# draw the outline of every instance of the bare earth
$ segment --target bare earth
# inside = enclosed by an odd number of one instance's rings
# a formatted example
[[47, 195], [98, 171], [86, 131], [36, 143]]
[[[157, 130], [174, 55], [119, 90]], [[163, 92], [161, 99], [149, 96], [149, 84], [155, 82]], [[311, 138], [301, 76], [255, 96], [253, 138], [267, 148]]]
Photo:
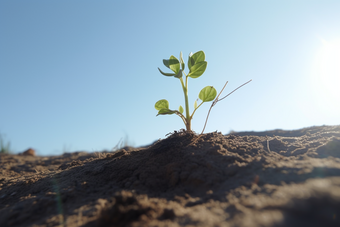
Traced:
[[209, 133], [200, 136], [194, 133], [176, 132], [146, 148], [127, 148], [114, 152], [92, 153], [78, 152], [48, 157], [0, 154], [0, 226], [65, 226], [69, 227], [82, 226], [86, 227], [95, 226], [175, 226], [199, 226], [203, 227], [216, 226], [288, 226], [292, 227], [309, 226], [340, 226], [340, 126], [320, 126], [291, 131], [242, 132], [224, 136], [220, 133]]

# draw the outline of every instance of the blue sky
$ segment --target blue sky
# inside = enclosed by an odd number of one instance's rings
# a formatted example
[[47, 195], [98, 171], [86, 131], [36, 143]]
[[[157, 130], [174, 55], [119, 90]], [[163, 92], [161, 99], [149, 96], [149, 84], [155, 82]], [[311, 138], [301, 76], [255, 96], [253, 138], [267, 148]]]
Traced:
[[[110, 150], [123, 138], [136, 147], [145, 145], [185, 126], [177, 115], [156, 117], [155, 102], [161, 99], [168, 99], [171, 109], [177, 109], [179, 105], [184, 106], [184, 97], [179, 79], [162, 76], [156, 67], [168, 72], [161, 59], [167, 59], [172, 55], [178, 57], [181, 50], [186, 62], [190, 52], [205, 51], [208, 66], [204, 74], [196, 79], [189, 78], [189, 98], [190, 112], [200, 90], [207, 85], [213, 86], [219, 91], [225, 82], [229, 82], [222, 96], [248, 80], [253, 81], [216, 105], [212, 110], [205, 132], [220, 131], [224, 134], [234, 131], [261, 131], [275, 129], [296, 129], [317, 125], [340, 125], [340, 1], [295, 1], [144, 1], [62, 0], [54, 1], [32, 0], [1, 0], [0, 5], [0, 132], [6, 141], [10, 141], [13, 152], [20, 152], [32, 146], [39, 155], [59, 155], [66, 151], [93, 151]], [[192, 122], [192, 130], [201, 132], [210, 103], [202, 105], [197, 111]]]

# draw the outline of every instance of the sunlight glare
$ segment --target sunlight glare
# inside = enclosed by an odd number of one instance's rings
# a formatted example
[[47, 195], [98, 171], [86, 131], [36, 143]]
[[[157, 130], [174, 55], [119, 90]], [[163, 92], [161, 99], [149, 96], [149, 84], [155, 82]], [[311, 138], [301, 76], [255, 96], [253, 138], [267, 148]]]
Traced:
[[339, 102], [340, 94], [340, 39], [336, 39], [331, 41], [321, 40], [322, 44], [321, 48], [318, 51], [316, 55], [315, 60], [313, 72], [313, 77], [314, 82], [318, 88], [319, 92], [320, 92], [332, 99], [336, 98]]
[[340, 37], [339, 39], [327, 40], [321, 39], [320, 47], [315, 52], [312, 63], [311, 72], [309, 80], [311, 84], [312, 93], [308, 95], [310, 102], [312, 110], [308, 110], [306, 116], [309, 116], [314, 119], [316, 116], [324, 118], [324, 122], [331, 121], [339, 118], [340, 114], [340, 107], [339, 103], [340, 97]]

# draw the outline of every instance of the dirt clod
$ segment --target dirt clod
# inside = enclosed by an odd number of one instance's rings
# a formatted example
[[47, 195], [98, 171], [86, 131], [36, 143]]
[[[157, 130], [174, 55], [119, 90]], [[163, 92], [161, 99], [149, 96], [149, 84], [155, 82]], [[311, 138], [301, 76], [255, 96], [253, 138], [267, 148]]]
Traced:
[[26, 150], [22, 153], [24, 155], [35, 156], [35, 150], [31, 148], [30, 148]]

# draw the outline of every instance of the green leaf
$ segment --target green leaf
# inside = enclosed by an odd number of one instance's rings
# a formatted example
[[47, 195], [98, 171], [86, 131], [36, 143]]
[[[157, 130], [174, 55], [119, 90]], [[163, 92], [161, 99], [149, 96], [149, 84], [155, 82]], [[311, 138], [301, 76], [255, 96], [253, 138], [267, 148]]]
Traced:
[[217, 93], [216, 89], [212, 86], [207, 86], [201, 90], [199, 94], [199, 98], [204, 102], [208, 102], [214, 100], [217, 94]]
[[162, 115], [170, 115], [176, 113], [176, 111], [173, 111], [169, 109], [160, 109], [157, 115], [155, 116]]
[[203, 51], [199, 51], [195, 53], [192, 55], [193, 60], [194, 58], [195, 63], [202, 62], [200, 61], [205, 61], [205, 53]]
[[192, 55], [192, 51], [189, 55], [188, 62], [188, 67], [190, 71], [191, 69], [191, 68], [195, 63], [194, 59], [192, 57], [193, 53]]
[[194, 105], [194, 109], [198, 108], [197, 107], [197, 100], [195, 100]]
[[168, 61], [168, 65], [170, 66], [168, 66], [175, 74], [179, 74], [178, 73], [180, 69], [180, 63], [178, 59], [172, 55]]
[[156, 110], [167, 109], [169, 108], [169, 102], [165, 99], [164, 99], [157, 101], [155, 104], [155, 108]]
[[167, 67], [169, 68], [169, 59], [163, 59], [163, 64]]
[[165, 73], [160, 70], [160, 68], [158, 68], [161, 74], [162, 74], [166, 76], [174, 76], [177, 74], [171, 73]]
[[192, 71], [192, 66], [194, 66], [196, 64], [205, 60], [205, 53], [203, 51], [199, 51], [193, 54], [191, 53], [189, 54], [188, 65], [189, 70]]
[[185, 64], [183, 60], [182, 53], [181, 51], [180, 54], [180, 61], [182, 70], [183, 72], [185, 68]]
[[182, 106], [180, 104], [179, 108], [179, 112], [183, 114], [184, 110]]
[[[170, 56], [170, 59], [163, 59], [163, 64], [174, 72], [175, 73], [165, 73], [158, 68], [161, 74], [165, 75], [166, 76], [179, 76], [180, 70], [180, 63], [176, 57], [172, 56]], [[179, 78], [182, 76], [178, 77]]]
[[193, 66], [192, 66], [190, 71], [188, 75], [189, 77], [193, 78], [197, 78], [201, 76], [205, 71], [207, 66], [207, 62], [205, 61], [197, 63]]
[[162, 99], [162, 100], [157, 101], [155, 105], [155, 109], [160, 111], [158, 113], [156, 116], [161, 115], [172, 114], [176, 113], [176, 111], [170, 110], [169, 107], [169, 103], [166, 99]]
[[182, 71], [183, 72], [182, 70], [179, 70], [178, 74], [174, 76], [177, 78], [181, 78], [183, 75]]

